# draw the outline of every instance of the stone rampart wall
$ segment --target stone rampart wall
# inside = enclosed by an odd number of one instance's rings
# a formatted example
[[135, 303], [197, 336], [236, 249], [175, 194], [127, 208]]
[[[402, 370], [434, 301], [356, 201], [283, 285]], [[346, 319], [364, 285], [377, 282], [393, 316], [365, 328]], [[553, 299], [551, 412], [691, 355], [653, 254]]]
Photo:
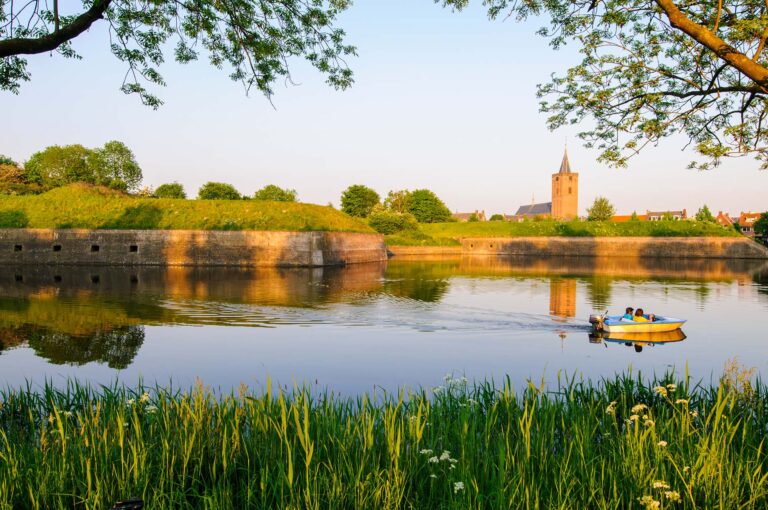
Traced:
[[0, 229], [0, 264], [141, 265], [198, 266], [274, 266], [317, 267], [386, 260], [387, 256], [382, 236], [377, 234], [334, 232], [211, 231], [173, 230], [100, 230], [56, 229]]
[[520, 237], [516, 238], [462, 238], [462, 253], [481, 255], [515, 255], [597, 257], [675, 258], [726, 258], [749, 259], [768, 259], [768, 249], [747, 238], [739, 237]]

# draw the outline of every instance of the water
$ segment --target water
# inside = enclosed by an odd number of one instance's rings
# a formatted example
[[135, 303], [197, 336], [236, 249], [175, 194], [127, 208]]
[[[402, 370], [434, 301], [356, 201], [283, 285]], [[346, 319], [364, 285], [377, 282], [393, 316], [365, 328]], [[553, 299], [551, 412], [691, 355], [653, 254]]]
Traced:
[[[48, 380], [61, 386], [70, 376], [94, 383], [137, 382], [188, 387], [198, 378], [212, 387], [228, 390], [242, 383], [263, 388], [268, 377], [281, 385], [304, 384], [349, 394], [372, 390], [438, 385], [447, 372], [473, 379], [508, 378], [518, 387], [530, 378], [552, 382], [559, 372], [594, 378], [632, 369], [650, 373], [674, 369], [708, 381], [720, 373], [726, 360], [736, 357], [765, 376], [768, 372], [766, 319], [768, 310], [768, 263], [763, 261], [650, 260], [574, 258], [468, 258], [392, 259], [389, 263], [357, 265], [345, 268], [299, 269], [0, 267], [0, 386], [38, 385]], [[591, 337], [586, 317], [595, 311], [621, 312], [626, 306], [641, 307], [647, 312], [689, 319], [681, 335], [634, 343]]]

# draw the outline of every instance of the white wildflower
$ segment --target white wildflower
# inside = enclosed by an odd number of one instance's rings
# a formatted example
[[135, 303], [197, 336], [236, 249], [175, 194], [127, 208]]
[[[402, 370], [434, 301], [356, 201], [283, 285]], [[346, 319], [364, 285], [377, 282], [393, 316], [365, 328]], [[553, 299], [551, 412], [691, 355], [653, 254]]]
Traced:
[[645, 409], [647, 409], [647, 405], [640, 403], [642, 404], [637, 404], [631, 408], [631, 413], [635, 414], [639, 413]]
[[663, 440], [660, 440], [657, 444], [658, 446], [663, 448], [667, 446], [668, 444], [668, 442]]
[[676, 385], [674, 384], [668, 384], [667, 386], [667, 390], [671, 392], [674, 392], [676, 389]]
[[445, 461], [450, 460], [450, 452], [446, 450], [444, 450], [440, 456], [439, 460], [441, 461]]
[[436, 474], [432, 474], [431, 473], [430, 478], [437, 478], [437, 475]]
[[73, 416], [73, 413], [70, 411], [65, 411], [62, 413], [65, 417], [69, 418]]
[[654, 481], [652, 485], [653, 489], [668, 489], [671, 487], [664, 481]]
[[126, 403], [129, 408], [135, 404], [135, 399], [133, 398], [129, 398]]
[[454, 493], [464, 490], [464, 486], [463, 482], [459, 481], [454, 483]]
[[144, 392], [139, 399], [142, 404], [149, 402], [150, 398], [150, 396], [148, 392]]
[[677, 502], [681, 501], [681, 498], [679, 492], [675, 491], [665, 491], [664, 494], [665, 498], [669, 500], [671, 502]]
[[433, 456], [428, 459], [428, 462], [433, 463], [437, 463], [439, 462], [439, 458], [437, 456]]
[[629, 417], [629, 421], [637, 421], [639, 418], [640, 417], [636, 414], [634, 414]]
[[149, 405], [146, 407], [146, 411], [151, 414], [154, 414], [158, 409], [158, 407], [154, 405]]
[[649, 494], [638, 499], [641, 505], [647, 510], [656, 510], [660, 508], [660, 502], [654, 499]]
[[419, 453], [423, 455], [431, 455], [433, 452], [433, 450], [429, 449], [421, 449]]

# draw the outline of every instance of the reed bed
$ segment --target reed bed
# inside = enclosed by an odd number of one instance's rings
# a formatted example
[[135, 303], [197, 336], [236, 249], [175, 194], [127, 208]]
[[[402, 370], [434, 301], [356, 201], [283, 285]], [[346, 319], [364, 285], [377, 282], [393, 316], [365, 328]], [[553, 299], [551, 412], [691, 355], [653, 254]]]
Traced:
[[716, 386], [695, 385], [666, 376], [650, 380], [628, 374], [597, 382], [561, 378], [551, 387], [530, 384], [517, 392], [508, 381], [470, 384], [463, 378], [447, 377], [444, 385], [431, 391], [384, 393], [348, 398], [329, 393], [313, 394], [302, 388], [287, 390], [268, 386], [257, 393], [244, 387], [225, 395], [200, 385], [185, 392], [117, 386], [95, 388], [72, 381], [64, 388], [6, 390], [0, 394], [0, 509], [108, 508], [116, 501], [131, 497], [143, 499], [147, 509], [220, 508], [352, 509], [471, 508], [765, 508], [768, 504], [768, 468], [764, 449], [768, 422], [768, 396], [765, 385], [732, 378]]

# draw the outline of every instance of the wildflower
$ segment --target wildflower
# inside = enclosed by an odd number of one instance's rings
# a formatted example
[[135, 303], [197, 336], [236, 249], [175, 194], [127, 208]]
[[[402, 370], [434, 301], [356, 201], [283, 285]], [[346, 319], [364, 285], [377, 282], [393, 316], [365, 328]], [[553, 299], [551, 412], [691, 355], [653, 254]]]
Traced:
[[450, 471], [451, 470], [455, 469], [456, 466], [453, 464], [452, 463], [449, 467]]
[[637, 421], [639, 418], [640, 417], [636, 414], [634, 414], [629, 417], [630, 422], [631, 421]]
[[617, 402], [616, 401], [612, 401], [608, 406], [605, 411], [606, 414], [613, 415], [615, 414], [615, 408], [617, 404]]
[[433, 463], [437, 463], [439, 462], [439, 458], [437, 456], [433, 456], [428, 459], [428, 462]]
[[451, 464], [455, 464], [459, 462], [458, 461], [457, 459], [448, 459], [448, 460]]
[[54, 418], [53, 414], [49, 414], [48, 421], [51, 424], [55, 423], [54, 422]]
[[691, 416], [694, 418], [697, 418], [699, 415], [698, 410], [695, 410], [691, 412]]
[[142, 404], [146, 403], [150, 400], [150, 396], [148, 392], [144, 392], [139, 399]]
[[429, 449], [421, 449], [419, 453], [423, 455], [431, 455], [433, 452], [433, 450]]
[[668, 384], [667, 386], [667, 390], [671, 392], [674, 392], [676, 389], [676, 385], [674, 384]]
[[637, 404], [631, 408], [631, 413], [635, 414], [639, 413], [645, 409], [647, 409], [647, 405], [640, 403], [642, 404]]
[[667, 443], [669, 442], [662, 440], [657, 443], [657, 445], [660, 447], [665, 447], [669, 444]]
[[688, 473], [690, 470], [690, 466], [684, 466], [683, 471], [683, 473]]
[[440, 456], [439, 460], [441, 461], [445, 461], [450, 460], [450, 452], [446, 450], [444, 450]]
[[128, 399], [126, 403], [127, 407], [132, 407], [135, 403], [135, 399], [133, 398], [129, 399]]
[[645, 426], [647, 427], [651, 427], [655, 425], [655, 422], [652, 420], [646, 420], [644, 423]]
[[443, 390], [444, 389], [443, 386], [438, 386], [432, 389], [433, 393], [437, 395], [441, 393]]
[[666, 397], [667, 395], [667, 390], [666, 388], [662, 386], [659, 386], [655, 388], [655, 392], [663, 397]]
[[150, 414], [154, 414], [158, 409], [157, 406], [153, 405], [150, 405], [146, 407], [146, 411]]
[[655, 510], [660, 508], [660, 501], [654, 500], [652, 496], [647, 495], [638, 499], [641, 505], [642, 505], [648, 510]]
[[649, 418], [650, 417], [646, 414], [645, 413], [642, 417], [643, 420], [648, 420]]
[[662, 481], [654, 481], [652, 485], [653, 489], [669, 489], [670, 487], [666, 482]]
[[437, 475], [436, 474], [432, 474], [431, 473], [430, 478], [437, 478]]
[[65, 411], [62, 413], [65, 417], [69, 418], [73, 416], [73, 413], [70, 411]]
[[689, 400], [685, 399], [677, 399], [675, 402], [675, 404], [679, 404], [686, 405], [689, 403]]
[[665, 491], [664, 494], [665, 498], [669, 500], [671, 502], [677, 502], [681, 501], [681, 498], [679, 492], [675, 491]]
[[463, 482], [459, 481], [454, 483], [454, 493], [464, 490], [464, 486]]

